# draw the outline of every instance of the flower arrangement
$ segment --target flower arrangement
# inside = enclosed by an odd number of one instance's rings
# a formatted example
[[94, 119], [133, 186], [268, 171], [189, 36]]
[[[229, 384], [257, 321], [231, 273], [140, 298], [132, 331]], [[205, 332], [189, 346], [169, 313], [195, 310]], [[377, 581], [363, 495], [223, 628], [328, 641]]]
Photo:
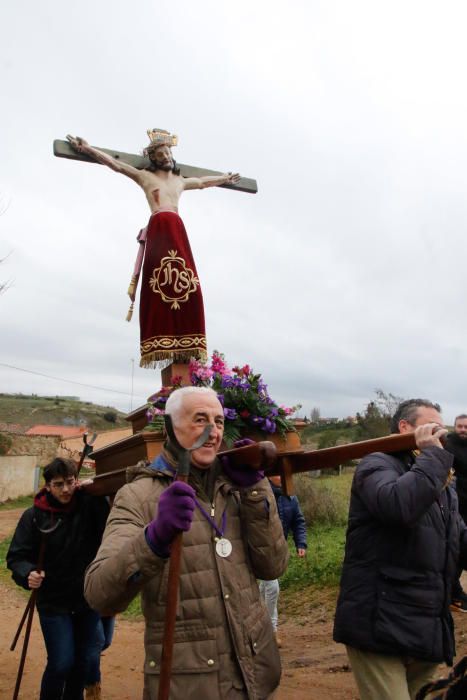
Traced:
[[[190, 380], [192, 385], [210, 387], [216, 392], [223, 407], [225, 421], [224, 430], [224, 440], [228, 448], [247, 432], [256, 431], [269, 435], [275, 433], [283, 437], [288, 431], [295, 431], [291, 416], [301, 405], [291, 407], [279, 406], [270, 397], [261, 374], [255, 374], [249, 365], [229, 369], [222, 353], [214, 351], [210, 364], [192, 360], [189, 365]], [[164, 424], [163, 420], [165, 404], [170, 394], [181, 386], [182, 377], [174, 376], [171, 386], [163, 388], [149, 399], [149, 406], [147, 411], [148, 423], [147, 429], [161, 431]]]

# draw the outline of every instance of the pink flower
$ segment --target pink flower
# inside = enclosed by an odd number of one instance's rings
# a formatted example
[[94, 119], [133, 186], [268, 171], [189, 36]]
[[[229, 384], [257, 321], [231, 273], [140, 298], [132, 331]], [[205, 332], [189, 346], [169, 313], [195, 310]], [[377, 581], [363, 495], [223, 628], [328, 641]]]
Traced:
[[195, 384], [196, 378], [198, 371], [202, 366], [200, 362], [196, 360], [191, 360], [189, 364], [189, 372], [190, 380], [192, 384]]
[[211, 368], [213, 372], [224, 376], [229, 373], [228, 367], [226, 363], [222, 354], [217, 351], [214, 351], [212, 357], [211, 364]]
[[172, 375], [171, 381], [172, 387], [176, 388], [180, 388], [182, 384], [183, 378], [181, 375], [174, 375], [173, 377]]

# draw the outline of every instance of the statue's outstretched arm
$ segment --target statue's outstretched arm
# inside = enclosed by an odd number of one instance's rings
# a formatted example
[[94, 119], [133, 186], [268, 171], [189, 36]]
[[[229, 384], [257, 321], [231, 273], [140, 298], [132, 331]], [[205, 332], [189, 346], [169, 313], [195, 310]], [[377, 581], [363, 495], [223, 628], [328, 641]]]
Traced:
[[217, 186], [228, 183], [237, 183], [240, 179], [240, 175], [237, 173], [226, 173], [226, 174], [215, 176], [210, 175], [197, 178], [193, 177], [183, 178], [184, 190], [196, 189], [203, 189], [209, 187]]
[[90, 156], [93, 160], [110, 168], [116, 172], [126, 175], [140, 184], [141, 178], [141, 171], [134, 167], [115, 158], [96, 148], [91, 146], [81, 137], [74, 137], [70, 135], [67, 135], [67, 139], [73, 149], [80, 153], [84, 153]]

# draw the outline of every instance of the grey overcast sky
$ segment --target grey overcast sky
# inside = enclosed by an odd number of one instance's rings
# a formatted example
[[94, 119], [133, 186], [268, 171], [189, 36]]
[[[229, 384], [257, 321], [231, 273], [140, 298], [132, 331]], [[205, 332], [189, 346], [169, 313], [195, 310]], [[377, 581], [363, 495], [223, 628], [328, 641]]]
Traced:
[[[184, 193], [180, 208], [191, 242], [204, 294], [209, 349], [223, 351], [229, 363], [249, 363], [263, 375], [278, 403], [302, 403], [306, 414], [317, 405], [323, 415], [345, 416], [363, 409], [377, 386], [404, 397], [423, 396], [441, 402], [448, 423], [456, 413], [467, 410], [465, 296], [467, 208], [467, 41], [467, 7], [463, 0], [336, 0], [276, 1], [110, 0], [72, 2], [17, 0], [3, 7], [0, 38], [2, 116], [0, 172], [0, 259], [0, 281], [13, 280], [10, 289], [0, 297], [1, 339], [0, 390], [72, 395], [129, 410], [134, 358], [134, 409], [160, 386], [160, 373], [140, 368], [137, 314], [129, 325], [124, 321], [128, 306], [126, 292], [136, 253], [136, 235], [149, 216], [144, 195], [133, 182], [101, 166], [53, 158], [52, 141], [69, 133], [81, 135], [94, 145], [138, 153], [146, 144], [148, 127], [166, 128], [180, 136], [175, 156], [182, 162], [257, 178], [260, 191], [255, 196], [216, 188]], [[15, 367], [102, 388], [93, 389], [10, 369]]]

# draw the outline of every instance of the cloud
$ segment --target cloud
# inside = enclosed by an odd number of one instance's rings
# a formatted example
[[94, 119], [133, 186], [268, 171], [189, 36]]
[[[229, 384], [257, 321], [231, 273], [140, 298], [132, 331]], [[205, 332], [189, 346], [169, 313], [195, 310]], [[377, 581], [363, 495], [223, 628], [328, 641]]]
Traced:
[[[237, 3], [143, 2], [130, 8], [127, 3], [84, 1], [74, 8], [50, 0], [30, 8], [25, 21], [21, 3], [8, 6], [0, 37], [4, 51], [0, 67], [5, 119], [0, 177], [0, 192], [12, 202], [0, 218], [0, 257], [13, 250], [0, 270], [16, 282], [0, 299], [3, 363], [130, 394], [133, 359], [138, 363], [138, 324], [123, 321], [128, 307], [126, 291], [136, 252], [136, 235], [147, 219], [146, 199], [133, 183], [102, 167], [53, 158], [52, 140], [75, 132], [96, 145], [137, 153], [144, 145], [146, 127], [169, 128], [181, 137], [176, 153], [179, 161], [221, 170], [236, 170], [259, 181], [259, 193], [253, 196], [218, 189], [184, 193], [181, 206], [204, 292], [209, 348], [224, 351], [231, 364], [248, 362], [263, 374], [277, 400], [340, 416], [362, 409], [376, 386], [403, 396], [421, 395], [441, 401], [448, 416], [466, 409], [461, 378], [465, 369], [464, 276], [467, 177], [466, 94], [460, 89], [467, 51], [462, 34], [467, 11], [462, 3], [452, 2], [442, 10], [433, 2], [393, 3], [386, 7], [369, 1], [293, 2], [286, 11], [278, 2]], [[87, 399], [113, 401], [112, 394], [70, 385], [0, 367], [3, 390], [45, 393], [78, 393]], [[133, 392], [142, 399], [159, 387], [159, 374], [135, 367]], [[126, 411], [131, 397], [115, 395], [114, 404]]]

